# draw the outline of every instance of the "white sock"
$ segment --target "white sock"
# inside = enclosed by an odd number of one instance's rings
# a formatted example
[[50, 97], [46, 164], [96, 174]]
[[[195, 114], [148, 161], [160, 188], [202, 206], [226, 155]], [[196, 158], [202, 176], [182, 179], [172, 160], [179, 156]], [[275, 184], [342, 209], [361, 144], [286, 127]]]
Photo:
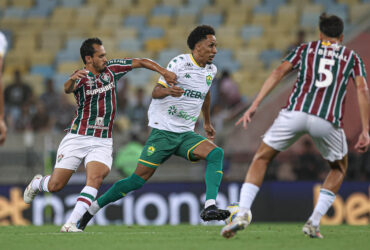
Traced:
[[204, 208], [206, 208], [212, 205], [216, 205], [216, 201], [214, 199], [210, 199], [206, 201], [205, 204]]
[[77, 202], [72, 213], [66, 223], [77, 223], [77, 222], [83, 215], [87, 210], [95, 199], [95, 198], [97, 194], [98, 190], [94, 188], [89, 186], [85, 186], [82, 190], [78, 198], [77, 197]]
[[310, 216], [309, 220], [311, 220], [313, 226], [319, 226], [320, 222], [322, 216], [326, 214], [329, 208], [330, 208], [336, 197], [334, 193], [332, 191], [325, 189], [321, 188], [319, 196], [318, 201], [311, 216]]
[[253, 184], [249, 183], [244, 183], [241, 189], [240, 197], [239, 208], [238, 216], [242, 216], [249, 211], [257, 193], [258, 193], [259, 189], [259, 187]]
[[50, 174], [39, 179], [35, 179], [32, 183], [32, 188], [33, 190], [37, 190], [45, 192], [49, 192], [48, 187], [48, 183], [50, 179]]
[[96, 199], [91, 205], [88, 210], [88, 211], [91, 215], [95, 215], [100, 209], [100, 205], [99, 207], [98, 203]]

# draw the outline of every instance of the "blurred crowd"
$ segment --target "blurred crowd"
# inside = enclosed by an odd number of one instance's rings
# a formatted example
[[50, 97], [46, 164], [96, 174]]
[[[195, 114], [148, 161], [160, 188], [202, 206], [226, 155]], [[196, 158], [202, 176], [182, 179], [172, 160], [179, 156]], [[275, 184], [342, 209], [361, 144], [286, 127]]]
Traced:
[[15, 71], [12, 83], [5, 87], [4, 91], [5, 111], [6, 120], [10, 132], [20, 132], [29, 131], [40, 132], [54, 130], [56, 131], [65, 129], [71, 121], [75, 107], [68, 99], [66, 95], [55, 90], [53, 81], [50, 79], [45, 80], [45, 92], [38, 97], [35, 96], [31, 87], [33, 83], [28, 83], [23, 81], [21, 73], [19, 71]]

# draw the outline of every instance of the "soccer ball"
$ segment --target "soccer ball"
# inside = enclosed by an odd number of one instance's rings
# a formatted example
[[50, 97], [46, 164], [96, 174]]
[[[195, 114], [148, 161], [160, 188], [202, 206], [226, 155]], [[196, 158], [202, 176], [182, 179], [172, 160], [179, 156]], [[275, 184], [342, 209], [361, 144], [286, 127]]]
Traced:
[[[232, 222], [237, 215], [237, 214], [239, 211], [239, 203], [237, 202], [235, 203], [233, 203], [226, 207], [226, 209], [230, 212], [230, 216], [224, 220], [225, 224], [228, 224]], [[250, 223], [252, 219], [252, 214], [250, 209], [248, 212], [248, 216], [250, 219], [249, 223]]]

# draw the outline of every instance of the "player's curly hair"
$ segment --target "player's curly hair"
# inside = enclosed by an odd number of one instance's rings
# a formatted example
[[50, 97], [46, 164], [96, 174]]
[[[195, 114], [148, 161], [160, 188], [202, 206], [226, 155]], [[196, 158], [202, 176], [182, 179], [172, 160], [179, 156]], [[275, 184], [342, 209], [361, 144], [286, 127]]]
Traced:
[[201, 26], [197, 26], [189, 35], [187, 41], [188, 47], [192, 50], [193, 50], [196, 44], [200, 41], [206, 39], [206, 36], [209, 35], [215, 35], [215, 31], [214, 28], [208, 25], [199, 25]]
[[92, 57], [95, 52], [93, 45], [93, 44], [102, 45], [103, 45], [102, 41], [98, 38], [88, 38], [90, 39], [86, 39], [82, 44], [80, 48], [80, 54], [82, 59], [85, 65], [86, 63], [85, 56], [90, 56]]
[[325, 35], [332, 38], [339, 38], [342, 34], [344, 29], [344, 25], [343, 20], [339, 17], [335, 15], [329, 15], [324, 12], [320, 15], [319, 26], [320, 31]]

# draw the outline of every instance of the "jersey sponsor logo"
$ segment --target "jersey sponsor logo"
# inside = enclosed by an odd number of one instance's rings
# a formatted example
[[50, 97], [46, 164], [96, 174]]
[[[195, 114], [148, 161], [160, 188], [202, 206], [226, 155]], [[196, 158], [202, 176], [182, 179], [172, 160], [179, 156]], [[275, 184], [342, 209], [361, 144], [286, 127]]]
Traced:
[[86, 93], [86, 95], [94, 95], [103, 93], [110, 90], [114, 87], [114, 82], [111, 82], [111, 83], [100, 88], [95, 89], [91, 90], [87, 90]]
[[175, 105], [171, 105], [168, 110], [169, 115], [171, 115], [187, 120], [191, 120], [195, 122], [197, 119], [197, 117], [189, 115], [186, 111], [182, 110], [180, 110], [179, 113], [177, 107]]
[[204, 100], [204, 99], [206, 95], [206, 93], [201, 93], [201, 92], [189, 89], [185, 89], [184, 91], [185, 91], [183, 95], [187, 97], [198, 99]]
[[95, 125], [100, 126], [104, 126], [104, 118], [102, 117], [98, 117], [95, 122]]
[[186, 73], [184, 77], [189, 79], [190, 77], [191, 79], [191, 75], [187, 73]]
[[155, 151], [156, 150], [154, 146], [152, 145], [153, 146], [149, 146], [147, 150], [147, 156], [151, 156]]
[[210, 86], [212, 82], [212, 76], [211, 75], [207, 75], [206, 78], [207, 85]]
[[89, 128], [96, 129], [103, 129], [107, 130], [109, 128], [106, 126], [104, 126], [104, 118], [102, 117], [97, 117], [95, 121], [95, 124], [94, 125], [90, 125], [86, 126]]
[[184, 69], [187, 70], [192, 70], [193, 68], [193, 64], [189, 62], [188, 62], [184, 65]]
[[186, 111], [180, 110], [177, 116], [177, 117], [187, 120], [192, 120], [194, 123], [197, 119], [197, 117], [189, 115]]
[[87, 128], [92, 129], [99, 129], [108, 130], [109, 128], [107, 126], [103, 126], [91, 125], [87, 125]]
[[173, 105], [169, 107], [168, 112], [170, 115], [173, 115], [177, 113], [177, 109], [175, 105]]
[[95, 82], [92, 78], [88, 77], [87, 76], [88, 80], [86, 81], [86, 85], [89, 87], [93, 87], [95, 83]]
[[123, 59], [114, 59], [112, 60], [111, 60], [107, 63], [110, 64], [127, 64], [127, 60]]

